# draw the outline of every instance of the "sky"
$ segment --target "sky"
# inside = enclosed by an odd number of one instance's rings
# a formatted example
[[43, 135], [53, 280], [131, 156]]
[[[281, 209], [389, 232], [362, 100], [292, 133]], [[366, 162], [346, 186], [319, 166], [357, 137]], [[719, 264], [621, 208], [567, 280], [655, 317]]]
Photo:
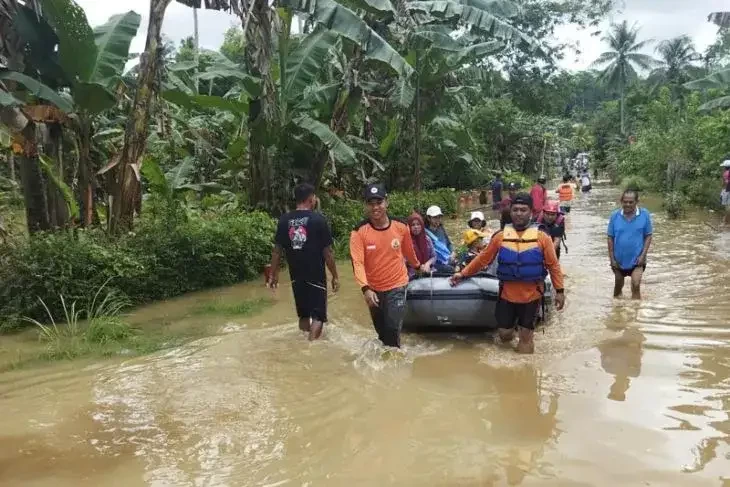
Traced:
[[[611, 22], [627, 20], [640, 26], [640, 39], [653, 39], [657, 42], [687, 33], [692, 39], [701, 53], [714, 40], [718, 28], [707, 21], [707, 15], [714, 11], [726, 11], [730, 9], [730, 0], [618, 0], [622, 4], [620, 10], [612, 13], [601, 26], [604, 31]], [[85, 11], [90, 23], [96, 25], [103, 23], [112, 15], [132, 10], [143, 15], [140, 31], [132, 46], [132, 52], [141, 52], [144, 48], [149, 6], [149, 0], [126, 0], [122, 1], [100, 0], [75, 0]], [[591, 36], [590, 31], [579, 31], [568, 26], [558, 30], [557, 37], [562, 41], [578, 44], [581, 53], [568, 51], [560, 64], [564, 68], [570, 70], [586, 69], [604, 50], [600, 36]], [[220, 12], [199, 10], [200, 42], [202, 48], [217, 49], [222, 42], [224, 32], [233, 25], [241, 25], [237, 17]], [[176, 43], [193, 33], [193, 17], [191, 9], [173, 0], [167, 10], [162, 33]], [[650, 54], [656, 44], [646, 51]]]

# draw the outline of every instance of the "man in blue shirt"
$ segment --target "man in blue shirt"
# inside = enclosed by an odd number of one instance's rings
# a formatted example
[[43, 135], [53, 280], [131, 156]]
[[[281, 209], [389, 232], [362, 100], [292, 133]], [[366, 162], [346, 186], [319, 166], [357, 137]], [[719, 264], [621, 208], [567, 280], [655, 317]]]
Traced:
[[494, 210], [498, 209], [502, 198], [503, 182], [501, 178], [501, 173], [497, 173], [495, 179], [492, 184], [491, 188], [492, 194], [492, 207]]
[[650, 213], [646, 209], [638, 207], [639, 194], [637, 190], [627, 189], [621, 197], [622, 209], [615, 210], [610, 216], [607, 232], [610, 264], [615, 276], [614, 297], [619, 297], [622, 293], [625, 277], [631, 277], [632, 299], [640, 299], [640, 286], [643, 273], [646, 267], [647, 255], [651, 244], [653, 231]]

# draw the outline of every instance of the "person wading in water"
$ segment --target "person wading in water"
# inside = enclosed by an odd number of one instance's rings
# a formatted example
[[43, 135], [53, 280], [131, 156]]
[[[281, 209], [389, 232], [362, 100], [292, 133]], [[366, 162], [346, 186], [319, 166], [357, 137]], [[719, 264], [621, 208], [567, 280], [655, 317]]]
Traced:
[[548, 193], [546, 187], [546, 177], [541, 174], [531, 189], [530, 193], [533, 203], [532, 216], [535, 220], [539, 217], [548, 199]]
[[495, 312], [500, 338], [503, 343], [510, 343], [514, 337], [515, 323], [519, 328], [519, 342], [516, 349], [520, 353], [530, 354], [534, 352], [534, 343], [533, 338], [537, 315], [544, 291], [544, 279], [549, 272], [555, 292], [555, 305], [558, 310], [563, 308], [565, 301], [562, 274], [552, 239], [536, 225], [530, 225], [533, 203], [531, 197], [525, 193], [520, 193], [512, 200], [511, 213], [512, 223], [494, 235], [487, 247], [465, 268], [451, 277], [451, 285], [456, 285], [466, 277], [472, 276], [498, 259], [497, 275], [500, 282], [500, 293]]
[[405, 289], [409, 281], [405, 259], [412, 268], [427, 272], [429, 267], [420, 263], [416, 255], [410, 231], [406, 224], [389, 218], [387, 211], [388, 205], [387, 194], [384, 187], [376, 184], [367, 186], [365, 192], [367, 219], [358, 224], [352, 232], [350, 239], [350, 249], [355, 279], [362, 291], [365, 301], [369, 308], [373, 324], [380, 340], [387, 346], [400, 347], [400, 335], [406, 310]]
[[321, 335], [323, 326], [327, 321], [327, 288], [325, 262], [332, 276], [332, 288], [336, 293], [339, 289], [339, 279], [332, 247], [333, 239], [328, 225], [324, 217], [313, 210], [318, 202], [313, 185], [304, 183], [297, 186], [294, 191], [296, 209], [283, 215], [280, 219], [277, 228], [271, 262], [271, 274], [266, 285], [273, 289], [277, 287], [282, 252], [286, 253], [300, 330], [309, 332], [309, 340], [317, 340]]
[[542, 215], [538, 218], [537, 223], [543, 226], [545, 231], [549, 234], [552, 239], [555, 246], [556, 254], [559, 261], [561, 254], [561, 244], [565, 236], [565, 217], [559, 212], [558, 202], [549, 200], [543, 210]]
[[649, 211], [638, 207], [639, 196], [638, 191], [631, 189], [626, 189], [623, 194], [621, 200], [622, 208], [614, 211], [610, 217], [607, 232], [608, 252], [610, 260], [610, 264], [615, 276], [614, 297], [619, 297], [622, 293], [625, 277], [631, 277], [632, 299], [641, 299], [640, 286], [647, 263], [647, 256], [652, 240], [653, 227]]

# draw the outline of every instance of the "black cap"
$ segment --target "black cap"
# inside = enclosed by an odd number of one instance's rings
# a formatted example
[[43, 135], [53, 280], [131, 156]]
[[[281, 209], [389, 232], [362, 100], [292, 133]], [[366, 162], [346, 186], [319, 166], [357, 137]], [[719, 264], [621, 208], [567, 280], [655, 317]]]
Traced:
[[516, 190], [517, 188], [517, 187], [516, 183], [512, 182], [510, 184], [509, 182], [508, 189], [511, 190]]
[[366, 186], [364, 193], [364, 198], [366, 201], [372, 199], [384, 199], [388, 196], [384, 186], [380, 184], [371, 184]]
[[533, 201], [531, 196], [527, 193], [518, 193], [512, 200], [511, 204], [522, 204], [527, 206], [532, 209], [533, 207]]

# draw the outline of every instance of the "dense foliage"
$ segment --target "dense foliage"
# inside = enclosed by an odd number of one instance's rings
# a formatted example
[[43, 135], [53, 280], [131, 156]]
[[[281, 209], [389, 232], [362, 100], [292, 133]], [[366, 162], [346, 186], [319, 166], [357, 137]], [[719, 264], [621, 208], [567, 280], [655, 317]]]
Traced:
[[86, 305], [99, 287], [109, 280], [108, 288], [121, 292], [135, 304], [172, 297], [190, 291], [229, 284], [257, 276], [270, 257], [273, 220], [264, 213], [256, 212], [245, 214], [202, 214], [170, 226], [155, 221], [143, 223], [135, 232], [116, 239], [109, 239], [104, 233], [93, 230], [37, 234], [31, 239], [18, 244], [3, 255], [0, 276], [0, 329], [14, 328], [23, 324], [22, 317], [42, 320], [47, 316], [39, 298], [47, 304], [56, 319], [60, 319], [62, 310], [59, 295], [63, 295], [68, 303], [78, 300], [79, 306]]

